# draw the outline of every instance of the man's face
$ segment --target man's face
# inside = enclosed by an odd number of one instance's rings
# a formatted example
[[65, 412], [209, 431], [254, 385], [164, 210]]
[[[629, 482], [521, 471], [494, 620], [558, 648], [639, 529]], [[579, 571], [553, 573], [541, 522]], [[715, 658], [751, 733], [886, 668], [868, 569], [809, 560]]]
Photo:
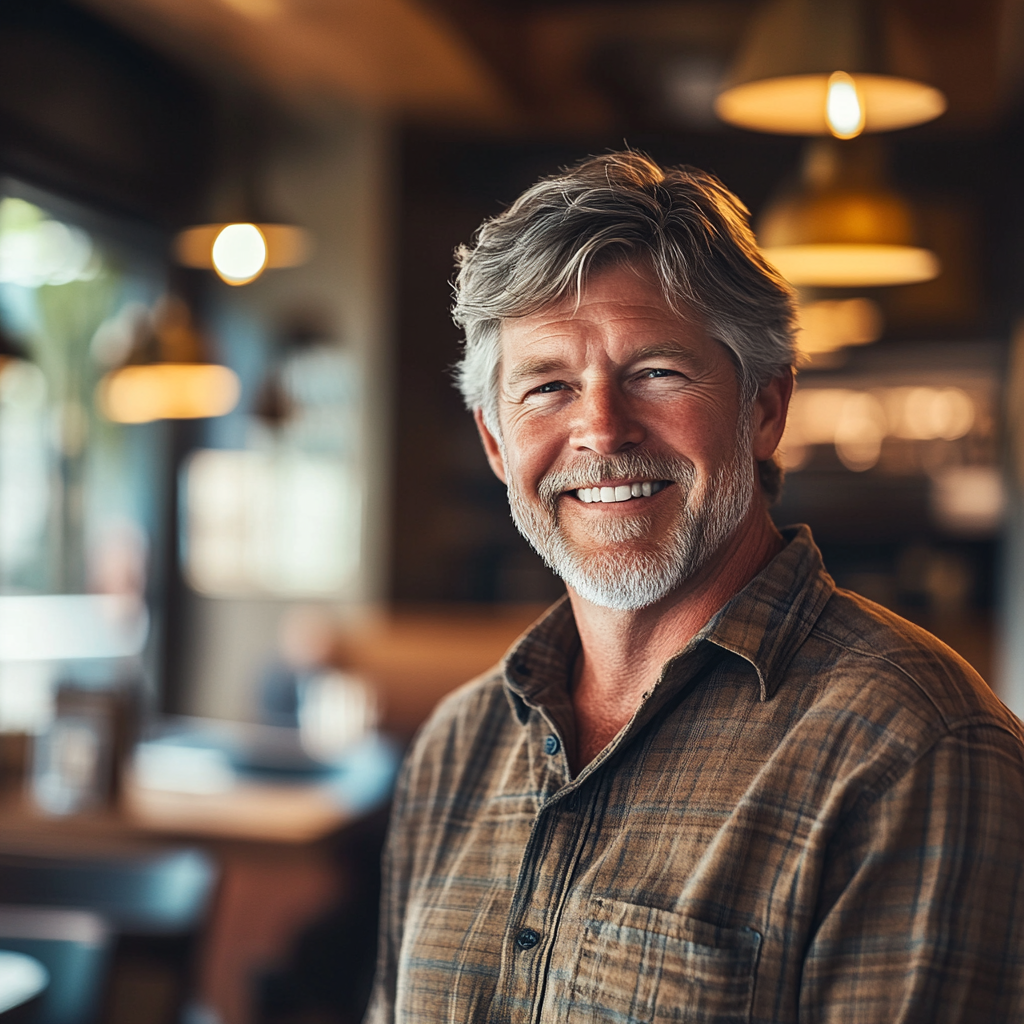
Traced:
[[513, 516], [518, 527], [565, 582], [584, 598], [609, 607], [640, 608], [661, 599], [697, 571], [747, 515], [754, 491], [755, 466], [751, 443], [753, 409], [742, 409], [735, 366], [727, 350], [694, 320], [683, 320], [666, 304], [657, 285], [629, 267], [612, 267], [593, 275], [579, 300], [561, 301], [527, 317], [506, 321], [503, 327], [498, 411], [501, 437], [495, 439], [477, 417], [493, 468], [508, 485]]

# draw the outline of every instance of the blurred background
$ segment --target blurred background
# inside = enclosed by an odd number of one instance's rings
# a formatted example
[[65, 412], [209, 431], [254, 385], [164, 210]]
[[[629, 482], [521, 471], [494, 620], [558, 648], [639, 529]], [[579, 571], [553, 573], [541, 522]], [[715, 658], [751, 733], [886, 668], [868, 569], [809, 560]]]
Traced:
[[448, 317], [453, 249], [539, 177], [587, 155], [625, 146], [714, 172], [748, 207], [765, 253], [800, 290], [802, 371], [782, 449], [788, 477], [776, 521], [810, 523], [836, 581], [927, 627], [971, 662], [1018, 715], [1024, 708], [1024, 5], [1017, 0], [7, 0], [0, 9], [0, 960], [0, 1017], [67, 1024], [92, 1020], [221, 1024], [359, 1021], [372, 969], [379, 849], [390, 788], [402, 749], [440, 695], [489, 666], [563, 588], [519, 537], [450, 378], [459, 338]]

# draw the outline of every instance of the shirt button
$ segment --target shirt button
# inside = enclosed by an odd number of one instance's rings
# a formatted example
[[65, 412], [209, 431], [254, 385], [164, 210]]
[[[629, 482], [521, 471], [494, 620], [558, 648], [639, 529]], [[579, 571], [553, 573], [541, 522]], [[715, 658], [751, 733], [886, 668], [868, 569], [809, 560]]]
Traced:
[[557, 736], [552, 734], [547, 736], [544, 742], [544, 749], [547, 754], [552, 755], [558, 753], [560, 746], [560, 742]]
[[534, 930], [529, 928], [525, 928], [518, 933], [515, 940], [518, 947], [523, 950], [528, 950], [533, 948], [538, 944], [540, 937], [538, 933]]

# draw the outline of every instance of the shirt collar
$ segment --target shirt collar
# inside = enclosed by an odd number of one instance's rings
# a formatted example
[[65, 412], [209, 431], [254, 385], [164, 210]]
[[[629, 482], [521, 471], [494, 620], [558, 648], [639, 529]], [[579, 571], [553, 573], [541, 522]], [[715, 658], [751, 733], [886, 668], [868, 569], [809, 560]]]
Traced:
[[[801, 525], [782, 530], [785, 546], [770, 563], [722, 608], [687, 646], [692, 651], [703, 639], [750, 662], [757, 674], [762, 702], [773, 697], [790, 661], [808, 635], [835, 589], [807, 526]], [[556, 717], [572, 719], [571, 700], [567, 683], [580, 643], [568, 597], [563, 597], [512, 645], [503, 663], [506, 690], [512, 709], [521, 723], [526, 724], [531, 706], [543, 706]]]
[[820, 553], [806, 524], [782, 530], [786, 545], [772, 561], [721, 609], [702, 632], [708, 641], [745, 659], [754, 667], [759, 679], [761, 701], [768, 700], [776, 691], [791, 660], [808, 635], [836, 588], [834, 582], [824, 567]]

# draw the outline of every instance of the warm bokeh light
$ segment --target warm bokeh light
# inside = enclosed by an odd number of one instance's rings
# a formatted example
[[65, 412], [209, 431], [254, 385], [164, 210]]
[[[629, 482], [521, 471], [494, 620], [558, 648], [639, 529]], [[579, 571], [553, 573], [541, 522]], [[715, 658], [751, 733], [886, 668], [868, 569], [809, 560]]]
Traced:
[[945, 467], [930, 475], [930, 505], [933, 516], [948, 531], [965, 535], [986, 535], [998, 529], [1006, 511], [1007, 499], [1006, 489], [998, 466], [969, 465]]
[[831, 134], [840, 139], [852, 139], [863, 131], [865, 124], [865, 107], [854, 80], [849, 74], [837, 70], [829, 78], [827, 87], [826, 108], [826, 121]]
[[[822, 74], [807, 74], [766, 78], [739, 84], [722, 92], [715, 101], [715, 111], [721, 119], [739, 127], [771, 133], [813, 136], [833, 134], [828, 123], [829, 84], [833, 76]], [[856, 74], [849, 77], [854, 84], [862, 107], [863, 131], [871, 133], [895, 130], [931, 121], [945, 112], [947, 104], [942, 92], [921, 82], [885, 75]]]
[[227, 367], [215, 364], [157, 363], [146, 365], [130, 365], [107, 375], [101, 381], [97, 390], [98, 405], [107, 419], [122, 423], [143, 423], [163, 419], [203, 418], [223, 415], [231, 411], [239, 400], [241, 388], [237, 375]]
[[924, 282], [935, 278], [941, 272], [941, 264], [933, 252], [923, 248], [905, 245], [837, 242], [766, 246], [762, 250], [766, 259], [793, 285], [813, 287], [870, 287]]
[[792, 471], [801, 468], [810, 456], [809, 447], [818, 444], [833, 444], [840, 460], [849, 470], [862, 471], [872, 468], [879, 460], [883, 440], [887, 437], [916, 441], [955, 440], [965, 436], [974, 425], [976, 414], [974, 401], [964, 390], [954, 387], [901, 386], [873, 388], [869, 391], [845, 388], [809, 388], [797, 391], [791, 402], [785, 435], [780, 446], [784, 465]]
[[255, 224], [247, 223], [228, 224], [221, 229], [213, 243], [211, 254], [213, 266], [222, 280], [232, 285], [244, 285], [256, 279], [267, 265], [268, 247], [264, 234]]
[[[312, 249], [310, 233], [294, 224], [260, 223], [213, 223], [194, 226], [178, 233], [174, 240], [174, 253], [178, 263], [199, 269], [214, 269], [230, 284], [243, 284], [254, 279], [264, 269], [278, 269], [298, 266], [306, 262]], [[213, 251], [216, 244], [226, 245], [229, 239], [238, 238], [241, 250], [251, 253], [248, 273], [256, 262], [260, 248], [253, 231], [262, 236], [263, 264], [256, 274], [247, 278], [226, 276], [215, 264]], [[225, 265], [224, 269], [236, 274], [247, 267]], [[241, 233], [233, 231], [221, 240], [227, 230], [236, 228], [252, 229]]]
[[800, 328], [797, 338], [797, 343], [800, 351], [810, 356], [834, 352], [845, 347], [865, 345], [876, 341], [882, 335], [883, 321], [881, 311], [877, 303], [867, 298], [853, 298], [838, 300], [822, 300], [801, 305], [799, 310]]
[[970, 397], [959, 388], [908, 387], [892, 389], [889, 393], [893, 407], [889, 414], [893, 436], [921, 440], [941, 439], [954, 440], [966, 435], [973, 425], [975, 417], [974, 405]]

